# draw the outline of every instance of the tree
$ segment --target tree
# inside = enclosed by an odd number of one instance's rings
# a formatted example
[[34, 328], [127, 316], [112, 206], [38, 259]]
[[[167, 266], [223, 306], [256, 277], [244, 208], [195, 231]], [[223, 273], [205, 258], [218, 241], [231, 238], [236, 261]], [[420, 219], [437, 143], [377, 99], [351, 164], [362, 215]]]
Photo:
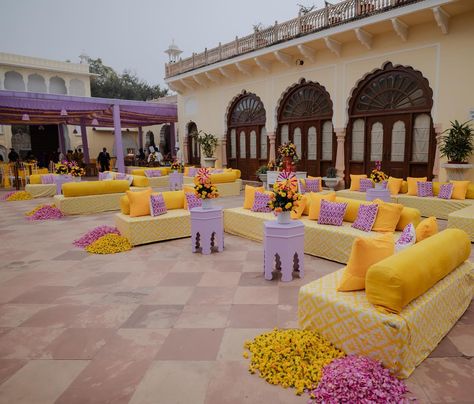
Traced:
[[164, 96], [168, 93], [168, 89], [163, 89], [158, 85], [152, 86], [139, 78], [131, 70], [126, 70], [120, 75], [112, 68], [103, 64], [101, 58], [94, 59], [88, 58], [89, 68], [90, 72], [97, 75], [91, 78], [91, 96], [96, 97], [111, 98], [137, 100], [141, 100], [145, 101], [158, 98]]

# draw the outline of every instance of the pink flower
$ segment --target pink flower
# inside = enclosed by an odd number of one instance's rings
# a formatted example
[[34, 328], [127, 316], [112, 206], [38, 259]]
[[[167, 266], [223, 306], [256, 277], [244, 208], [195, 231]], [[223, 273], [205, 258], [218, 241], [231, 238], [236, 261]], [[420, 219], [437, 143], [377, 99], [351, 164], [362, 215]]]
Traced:
[[63, 216], [62, 212], [57, 208], [51, 205], [45, 205], [39, 209], [32, 215], [27, 217], [27, 220], [35, 221], [44, 220], [53, 220], [62, 218]]
[[88, 246], [100, 238], [107, 234], [115, 234], [120, 235], [120, 233], [116, 227], [106, 226], [108, 225], [103, 225], [95, 228], [84, 235], [79, 239], [74, 241], [73, 244], [77, 247], [84, 248]]

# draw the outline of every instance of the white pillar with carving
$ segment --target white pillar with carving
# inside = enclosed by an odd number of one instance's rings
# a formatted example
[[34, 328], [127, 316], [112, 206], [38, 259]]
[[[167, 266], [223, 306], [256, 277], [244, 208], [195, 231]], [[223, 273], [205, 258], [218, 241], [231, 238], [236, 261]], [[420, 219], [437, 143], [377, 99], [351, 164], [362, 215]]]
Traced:
[[344, 149], [345, 145], [345, 141], [346, 129], [344, 128], [335, 128], [335, 131], [337, 143], [337, 147], [335, 167], [336, 168], [338, 177], [344, 179], [345, 163]]
[[187, 134], [186, 133], [183, 137], [183, 156], [185, 164], [188, 164], [189, 162], [189, 157], [188, 159], [189, 154], [188, 147], [189, 147], [188, 143], [189, 139], [189, 135]]
[[225, 135], [220, 139], [221, 145], [220, 143], [221, 151], [221, 164], [223, 168], [226, 168], [227, 166], [227, 139]]
[[433, 173], [433, 181], [439, 181], [440, 159], [440, 152], [442, 133], [442, 124], [440, 123], [436, 123], [438, 124], [434, 124], [435, 135], [436, 141], [436, 147], [434, 161], [432, 175]]
[[276, 159], [276, 150], [275, 146], [276, 140], [276, 134], [273, 132], [267, 132], [267, 137], [268, 135], [270, 145], [269, 156], [269, 161], [275, 161]]

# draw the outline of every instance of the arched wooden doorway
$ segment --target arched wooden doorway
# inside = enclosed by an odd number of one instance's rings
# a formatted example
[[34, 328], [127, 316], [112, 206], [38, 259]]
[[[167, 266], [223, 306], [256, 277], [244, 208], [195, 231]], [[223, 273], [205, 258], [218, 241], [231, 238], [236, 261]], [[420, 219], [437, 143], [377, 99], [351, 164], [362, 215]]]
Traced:
[[228, 166], [239, 169], [241, 171], [243, 179], [255, 180], [256, 176], [255, 172], [260, 165], [266, 163], [268, 158], [268, 141], [265, 130], [266, 113], [262, 101], [255, 94], [244, 92], [240, 96], [235, 99], [230, 108], [228, 116], [227, 147], [227, 158]]
[[394, 66], [389, 61], [382, 68], [366, 76], [353, 91], [349, 103], [349, 121], [346, 142], [346, 181], [349, 181], [349, 174], [368, 174], [374, 166], [376, 161], [382, 161], [382, 168], [385, 173], [398, 178], [431, 176], [436, 146], [431, 114], [433, 94], [428, 81], [421, 73], [408, 66]]
[[314, 82], [307, 82], [303, 79], [298, 83], [291, 87], [284, 96], [279, 106], [278, 115], [277, 146], [290, 141], [294, 143], [301, 161], [297, 165], [298, 171], [306, 171], [310, 175], [326, 175], [327, 168], [334, 165], [334, 158], [336, 150], [336, 142], [332, 125], [333, 107], [329, 94], [323, 86]]
[[197, 125], [193, 122], [189, 122], [187, 126], [188, 148], [188, 160], [189, 164], [199, 166], [201, 162], [200, 147], [196, 137], [198, 133]]

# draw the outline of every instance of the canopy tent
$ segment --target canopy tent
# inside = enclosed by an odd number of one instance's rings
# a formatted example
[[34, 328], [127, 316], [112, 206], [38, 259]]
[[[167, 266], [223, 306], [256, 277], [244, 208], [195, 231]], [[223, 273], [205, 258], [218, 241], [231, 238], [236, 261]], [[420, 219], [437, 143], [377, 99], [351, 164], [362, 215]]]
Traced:
[[60, 146], [64, 147], [61, 141], [63, 124], [80, 126], [84, 151], [85, 162], [89, 163], [89, 154], [86, 127], [91, 126], [110, 127], [114, 128], [117, 159], [117, 165], [120, 172], [124, 172], [124, 157], [123, 153], [121, 128], [138, 127], [141, 141], [141, 127], [166, 123], [170, 123], [172, 132], [174, 135], [174, 122], [177, 122], [177, 107], [173, 105], [140, 101], [86, 97], [68, 96], [62, 95], [0, 90], [0, 124], [17, 125], [15, 124], [38, 125], [58, 124], [60, 134]]

